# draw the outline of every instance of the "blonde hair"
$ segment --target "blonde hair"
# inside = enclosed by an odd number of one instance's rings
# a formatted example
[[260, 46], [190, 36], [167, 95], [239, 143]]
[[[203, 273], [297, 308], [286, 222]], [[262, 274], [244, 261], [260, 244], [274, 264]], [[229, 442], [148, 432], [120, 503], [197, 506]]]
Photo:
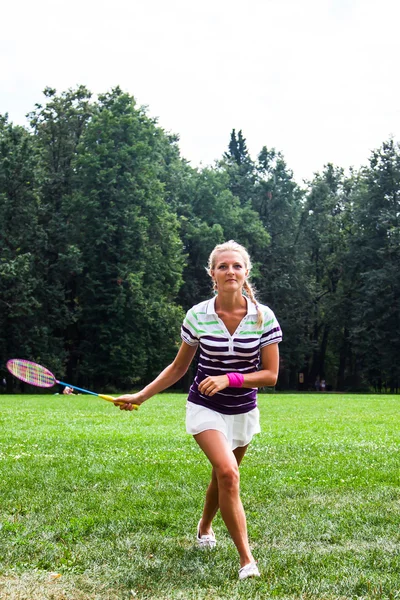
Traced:
[[[210, 277], [212, 277], [211, 271], [215, 269], [218, 255], [225, 251], [234, 251], [240, 254], [244, 262], [245, 267], [248, 272], [248, 276], [245, 281], [243, 287], [246, 294], [256, 307], [257, 313], [257, 326], [262, 328], [263, 322], [263, 314], [259, 307], [258, 301], [255, 296], [255, 290], [248, 280], [252, 266], [249, 254], [243, 246], [233, 240], [228, 241], [218, 245], [213, 249], [209, 257], [207, 271]], [[214, 291], [218, 291], [215, 280], [213, 286]]]

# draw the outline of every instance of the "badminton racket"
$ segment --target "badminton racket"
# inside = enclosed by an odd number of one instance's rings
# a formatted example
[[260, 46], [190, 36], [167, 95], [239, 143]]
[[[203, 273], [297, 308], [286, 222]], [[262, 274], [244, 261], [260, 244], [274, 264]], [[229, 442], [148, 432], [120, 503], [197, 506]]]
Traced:
[[[50, 388], [57, 384], [64, 385], [81, 392], [99, 397], [110, 402], [117, 403], [116, 399], [111, 396], [100, 394], [57, 380], [53, 373], [43, 366], [28, 360], [22, 359], [11, 359], [6, 364], [7, 368], [12, 375], [26, 383], [39, 387], [46, 388]], [[132, 406], [136, 410], [139, 408], [137, 404]]]

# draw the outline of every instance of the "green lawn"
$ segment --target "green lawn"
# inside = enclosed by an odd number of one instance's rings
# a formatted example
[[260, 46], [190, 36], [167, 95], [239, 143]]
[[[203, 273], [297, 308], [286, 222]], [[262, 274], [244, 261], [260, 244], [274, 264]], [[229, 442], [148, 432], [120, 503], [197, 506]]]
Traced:
[[185, 395], [163, 394], [147, 402], [138, 413], [121, 412], [108, 403], [89, 396], [0, 396], [0, 598], [17, 600], [216, 599], [289, 599], [400, 598], [400, 422], [399, 411], [400, 397], [385, 395], [298, 394], [270, 394], [259, 396], [263, 433], [256, 437], [241, 467], [242, 499], [246, 509], [250, 541], [262, 573], [260, 580], [237, 581], [238, 555], [219, 516], [214, 523], [219, 547], [213, 552], [201, 552], [195, 547], [194, 536], [210, 471], [206, 459], [184, 430]]

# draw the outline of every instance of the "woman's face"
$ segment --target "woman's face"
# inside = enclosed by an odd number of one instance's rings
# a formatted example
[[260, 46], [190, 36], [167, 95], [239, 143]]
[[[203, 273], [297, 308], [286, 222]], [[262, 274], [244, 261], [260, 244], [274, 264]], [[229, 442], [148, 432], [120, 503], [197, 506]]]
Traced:
[[235, 251], [223, 251], [216, 256], [215, 267], [211, 271], [212, 278], [216, 282], [218, 292], [232, 292], [241, 290], [248, 274], [248, 271], [245, 266], [244, 260], [239, 252]]

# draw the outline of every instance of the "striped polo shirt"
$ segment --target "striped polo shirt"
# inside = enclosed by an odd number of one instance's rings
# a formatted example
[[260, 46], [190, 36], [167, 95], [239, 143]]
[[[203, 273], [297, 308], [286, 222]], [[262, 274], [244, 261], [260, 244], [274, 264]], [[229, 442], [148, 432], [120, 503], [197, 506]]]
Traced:
[[222, 321], [215, 312], [215, 297], [198, 304], [191, 308], [187, 313], [181, 328], [181, 339], [190, 346], [200, 346], [200, 352], [197, 373], [190, 389], [188, 401], [207, 407], [224, 414], [239, 414], [248, 412], [257, 406], [257, 388], [236, 388], [228, 387], [210, 397], [201, 394], [198, 389], [200, 382], [209, 376], [223, 375], [229, 372], [251, 373], [260, 369], [260, 349], [264, 346], [282, 341], [282, 333], [278, 322], [272, 310], [267, 306], [258, 304], [264, 316], [263, 327], [257, 327], [257, 312], [256, 307], [246, 296], [247, 304], [247, 313], [232, 336]]

